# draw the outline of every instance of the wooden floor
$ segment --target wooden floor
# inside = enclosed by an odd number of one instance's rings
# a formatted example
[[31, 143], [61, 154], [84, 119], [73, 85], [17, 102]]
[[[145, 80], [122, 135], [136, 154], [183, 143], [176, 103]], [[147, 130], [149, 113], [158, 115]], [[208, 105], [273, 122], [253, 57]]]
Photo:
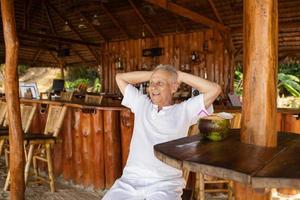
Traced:
[[[92, 188], [85, 188], [77, 186], [72, 185], [74, 184], [67, 183], [60, 178], [57, 178], [56, 183], [57, 188], [57, 192], [53, 193], [51, 193], [49, 188], [48, 185], [44, 185], [30, 184], [27, 186], [25, 194], [26, 200], [81, 200], [100, 200], [104, 194], [106, 192], [104, 191], [95, 191], [94, 192]], [[0, 159], [0, 200], [4, 200], [9, 199], [9, 192], [4, 192], [3, 190], [4, 182], [6, 177], [4, 173], [7, 169], [4, 163], [3, 159]]]

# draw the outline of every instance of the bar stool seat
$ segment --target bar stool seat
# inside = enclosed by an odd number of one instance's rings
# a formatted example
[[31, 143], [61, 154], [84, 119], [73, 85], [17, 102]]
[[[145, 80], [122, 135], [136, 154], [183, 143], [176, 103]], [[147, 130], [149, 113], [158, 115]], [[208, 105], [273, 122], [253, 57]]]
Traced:
[[0, 126], [0, 131], [8, 131], [8, 127], [6, 127]]
[[[42, 141], [44, 142], [48, 142], [52, 140], [54, 142], [55, 142], [57, 138], [52, 135], [38, 134], [36, 134], [28, 133], [24, 135], [24, 138], [25, 142], [34, 143], [35, 141], [39, 143]], [[0, 138], [1, 136], [1, 131], [0, 133]]]

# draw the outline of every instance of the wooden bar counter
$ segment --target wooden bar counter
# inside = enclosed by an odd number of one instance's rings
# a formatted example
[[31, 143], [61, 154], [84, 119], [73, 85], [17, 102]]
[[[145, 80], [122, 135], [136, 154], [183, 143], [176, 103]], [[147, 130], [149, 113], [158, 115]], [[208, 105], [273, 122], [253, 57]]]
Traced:
[[127, 158], [129, 142], [131, 138], [133, 123], [133, 114], [127, 109], [119, 104], [121, 102], [112, 101], [108, 102], [104, 101], [102, 105], [92, 105], [79, 102], [49, 101], [51, 100], [35, 100], [21, 99], [21, 103], [30, 104], [38, 104], [38, 108], [30, 130], [33, 133], [37, 133], [43, 130], [46, 122], [47, 114], [46, 109], [49, 104], [64, 105], [68, 106], [68, 110], [64, 120], [62, 129], [60, 133], [61, 143], [55, 144], [53, 149], [54, 157], [53, 155], [54, 171], [56, 176], [62, 175], [64, 179], [85, 186], [92, 186], [98, 189], [110, 188], [116, 179], [121, 176], [122, 168], [125, 164]]
[[[80, 102], [71, 102], [44, 100], [37, 100], [21, 99], [21, 103], [34, 104], [38, 104], [38, 108], [30, 130], [33, 133], [37, 133], [43, 130], [45, 125], [47, 116], [46, 108], [48, 104], [65, 105], [69, 108], [66, 115], [60, 135], [62, 143], [55, 144], [54, 150], [54, 171], [56, 176], [62, 175], [65, 180], [72, 181], [77, 184], [85, 186], [92, 186], [97, 189], [110, 188], [116, 179], [121, 176], [122, 170], [126, 163], [128, 155], [130, 142], [133, 130], [134, 116], [128, 109], [120, 105], [120, 101], [108, 101], [104, 99], [102, 105], [93, 105]], [[240, 112], [240, 108], [224, 108], [216, 107], [216, 112]], [[293, 114], [299, 114], [300, 111], [278, 110], [278, 115], [281, 116], [281, 112], [286, 113], [286, 119]], [[298, 124], [300, 121], [295, 119]], [[300, 133], [300, 128], [297, 132]]]

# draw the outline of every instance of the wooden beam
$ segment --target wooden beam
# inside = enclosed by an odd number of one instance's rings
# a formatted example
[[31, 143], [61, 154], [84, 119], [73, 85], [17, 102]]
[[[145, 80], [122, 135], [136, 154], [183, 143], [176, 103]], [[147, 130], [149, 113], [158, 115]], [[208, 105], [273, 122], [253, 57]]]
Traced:
[[164, 2], [167, 0], [162, 1], [158, 0], [145, 0], [148, 2], [161, 7], [177, 14], [187, 18], [195, 22], [206, 25], [206, 26], [217, 29], [217, 30], [222, 31], [228, 32], [229, 30], [229, 28], [222, 24], [208, 18], [195, 12], [183, 7], [171, 2]]
[[[70, 21], [71, 20], [68, 20], [53, 6], [49, 1], [48, 4], [50, 7], [50, 8], [54, 10], [57, 15], [63, 22], [67, 21], [69, 22], [69, 26], [70, 28], [77, 36], [79, 38], [82, 40], [84, 40], [80, 33], [76, 30]], [[92, 45], [87, 44], [86, 46], [90, 52], [94, 57], [96, 61], [98, 64], [99, 66], [101, 62], [100, 63], [99, 57], [95, 56], [95, 53], [93, 48], [91, 47]], [[96, 45], [99, 47], [100, 47], [100, 44]]]
[[223, 22], [216, 7], [215, 6], [213, 0], [208, 0], [209, 3], [215, 15], [220, 23], [223, 24]]
[[76, 40], [67, 38], [59, 37], [51, 35], [46, 34], [42, 34], [30, 32], [22, 32], [18, 34], [21, 39], [27, 39], [36, 40], [37, 38], [46, 39], [53, 41], [59, 42], [60, 43], [73, 44], [77, 44], [81, 45], [88, 46], [100, 47], [100, 43], [93, 43], [80, 40]]
[[78, 52], [74, 49], [73, 49], [75, 54], [79, 57], [82, 61], [83, 62], [87, 65], [88, 65], [87, 60], [82, 57], [79, 53], [80, 52]]
[[53, 21], [48, 8], [47, 3], [46, 5], [44, 1], [43, 4], [44, 2], [44, 8], [46, 11], [46, 13], [49, 25], [50, 25], [50, 28], [52, 33], [56, 33], [55, 27], [54, 26]]
[[[288, 22], [283, 22], [279, 24], [279, 33], [283, 33], [289, 30], [289, 29], [293, 29], [298, 28], [300, 29], [300, 22], [292, 22], [286, 23]], [[243, 33], [243, 29], [242, 24], [238, 27], [232, 28], [230, 32], [233, 34], [241, 34]]]
[[178, 15], [174, 14], [173, 15], [175, 18], [178, 25], [179, 23], [179, 25], [184, 32], [188, 31], [187, 30], [184, 24], [181, 19], [180, 19]]
[[82, 18], [86, 21], [90, 28], [94, 30], [94, 32], [95, 32], [101, 37], [104, 42], [107, 42], [106, 39], [100, 31], [94, 26], [84, 14], [80, 12], [79, 14], [81, 18]]
[[5, 88], [5, 95], [7, 106], [9, 126], [9, 131], [10, 155], [9, 153], [10, 161], [9, 168], [11, 176], [10, 181], [11, 181], [10, 188], [10, 199], [15, 200], [21, 200], [25, 199], [24, 192], [25, 192], [24, 171], [24, 167], [25, 161], [24, 156], [23, 133], [21, 121], [20, 109], [19, 94], [18, 73], [17, 69], [18, 63], [18, 57], [19, 43], [16, 31], [15, 15], [14, 10], [14, 0], [1, 0], [1, 9], [3, 29], [5, 45], [5, 82], [4, 80]]
[[31, 4], [31, 0], [26, 0], [22, 3], [24, 3], [24, 13], [22, 14], [24, 14], [23, 18], [24, 16], [23, 21], [23, 30], [26, 30], [24, 31], [28, 30], [29, 14], [29, 12]]
[[40, 48], [39, 51], [38, 49], [32, 60], [32, 62], [30, 66], [33, 67], [35, 63], [38, 59], [42, 51]]
[[119, 30], [128, 38], [129, 38], [129, 34], [128, 33], [119, 23], [116, 19], [109, 11], [103, 3], [101, 2], [100, 4], [102, 9], [105, 13], [112, 21], [116, 27], [118, 27]]
[[154, 38], [155, 36], [156, 38], [156, 35], [152, 28], [151, 27], [144, 18], [138, 9], [132, 1], [133, 0], [128, 0], [128, 2], [129, 2], [131, 6], [134, 10], [138, 16], [139, 18], [143, 23], [148, 30]]

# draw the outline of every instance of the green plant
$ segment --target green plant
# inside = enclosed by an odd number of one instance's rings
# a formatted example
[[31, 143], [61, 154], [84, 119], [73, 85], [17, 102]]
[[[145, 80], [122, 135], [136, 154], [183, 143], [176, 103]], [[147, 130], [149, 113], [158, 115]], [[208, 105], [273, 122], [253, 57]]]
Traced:
[[295, 62], [293, 63], [280, 63], [279, 66], [279, 73], [290, 74], [291, 74], [299, 78], [300, 76], [300, 64], [299, 64]]
[[28, 71], [29, 67], [28, 65], [18, 65], [18, 72], [19, 76], [22, 76], [23, 75]]
[[281, 73], [279, 73], [278, 76], [278, 81], [277, 88], [279, 89], [279, 93], [282, 94], [287, 94], [287, 92], [292, 95], [296, 97], [300, 97], [300, 79], [297, 77], [293, 75]]
[[[279, 94], [279, 95], [283, 95], [283, 94], [287, 96], [291, 95], [295, 97], [300, 97], [300, 80], [297, 76], [289, 74], [282, 73], [278, 73], [278, 80], [277, 87]], [[235, 94], [239, 96], [242, 95], [243, 87], [242, 85], [243, 81], [243, 73], [239, 71], [235, 71], [234, 88], [234, 90]]]
[[92, 88], [92, 91], [96, 93], [99, 93], [101, 89], [101, 86], [99, 76], [96, 68], [90, 68], [83, 66], [79, 67], [76, 67], [68, 68], [67, 73], [65, 85], [66, 89], [72, 90], [73, 89], [78, 89], [79, 86], [82, 85], [81, 86], [85, 85], [87, 87]]
[[74, 81], [66, 81], [65, 84], [65, 88], [69, 90], [73, 90], [78, 88], [79, 86], [79, 85], [83, 84], [88, 85], [89, 81], [88, 79], [78, 79]]
[[101, 89], [101, 85], [100, 80], [99, 78], [96, 78], [94, 82], [93, 89], [91, 90], [95, 93], [100, 93]]
[[243, 73], [240, 71], [236, 70], [235, 72], [234, 85], [234, 91], [237, 96], [241, 96], [243, 91]]
[[68, 68], [67, 73], [66, 79], [69, 81], [74, 81], [78, 79], [86, 79], [90, 80], [91, 85], [97, 77], [98, 79], [98, 74], [96, 69], [94, 68], [90, 68], [83, 66], [81, 67], [73, 67]]

